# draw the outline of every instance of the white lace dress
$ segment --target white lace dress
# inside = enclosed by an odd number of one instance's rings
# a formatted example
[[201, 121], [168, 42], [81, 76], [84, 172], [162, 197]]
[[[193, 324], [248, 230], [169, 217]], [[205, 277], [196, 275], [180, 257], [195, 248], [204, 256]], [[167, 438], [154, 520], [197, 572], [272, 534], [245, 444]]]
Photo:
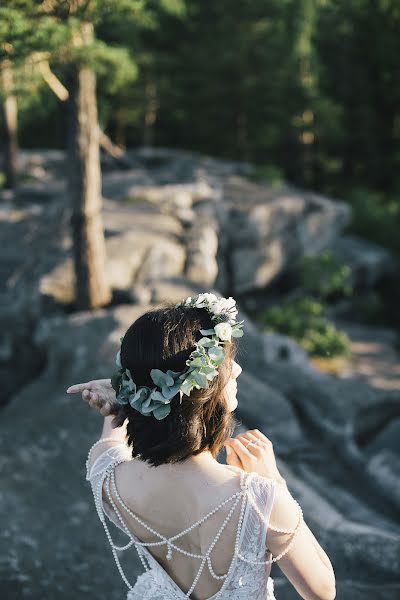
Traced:
[[[127, 600], [183, 600], [190, 597], [196, 584], [192, 585], [190, 590], [182, 591], [152, 555], [145, 546], [166, 544], [168, 551], [179, 548], [175, 542], [180, 537], [179, 533], [168, 539], [155, 532], [131, 512], [130, 514], [155, 534], [155, 542], [143, 544], [126, 526], [121, 512], [112, 499], [110, 492], [111, 488], [125, 510], [129, 510], [118, 495], [114, 477], [114, 469], [117, 464], [132, 459], [128, 446], [123, 443], [107, 449], [99, 456], [90, 468], [88, 460], [86, 478], [91, 484], [98, 515], [103, 525], [120, 574], [128, 588]], [[221, 534], [217, 533], [211, 548], [203, 555], [199, 555], [199, 576], [204, 568], [208, 567], [212, 576], [224, 581], [219, 591], [206, 600], [275, 600], [273, 581], [270, 575], [271, 565], [264, 562], [272, 557], [266, 547], [266, 535], [275, 492], [275, 481], [261, 477], [254, 473], [241, 472], [241, 490], [228, 499], [233, 509], [239, 503], [241, 508], [233, 557], [227, 573], [217, 577], [213, 571], [209, 553]], [[144, 568], [144, 573], [138, 577], [134, 585], [130, 583], [119, 562], [119, 553], [135, 546]], [[123, 546], [116, 546], [112, 539], [105, 516], [129, 536], [129, 542]], [[102, 496], [103, 484], [111, 504], [103, 502]], [[204, 522], [205, 517], [196, 523]]]

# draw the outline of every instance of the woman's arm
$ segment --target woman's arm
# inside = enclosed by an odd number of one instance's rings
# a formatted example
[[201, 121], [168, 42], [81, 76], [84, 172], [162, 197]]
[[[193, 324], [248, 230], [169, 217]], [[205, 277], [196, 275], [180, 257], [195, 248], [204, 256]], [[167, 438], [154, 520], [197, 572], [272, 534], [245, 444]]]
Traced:
[[127, 419], [120, 425], [121, 419], [116, 419], [115, 416], [118, 412], [118, 407], [116, 404], [115, 392], [112, 387], [110, 378], [72, 385], [67, 389], [67, 393], [81, 393], [83, 400], [87, 402], [91, 407], [98, 409], [104, 417], [103, 428], [99, 439], [93, 445], [90, 451], [89, 462], [89, 466], [94, 463], [97, 457], [108, 448], [122, 443], [126, 444], [126, 433]]
[[[304, 600], [332, 600], [336, 597], [335, 582], [335, 574], [330, 560], [304, 520], [300, 524], [296, 536], [295, 543], [287, 553], [276, 562], [278, 566]], [[288, 548], [294, 535], [275, 532], [276, 528], [294, 530], [298, 522], [298, 510], [295, 502], [288, 489], [281, 486], [276, 486], [274, 502], [270, 517], [270, 527], [267, 534], [267, 541], [268, 547], [274, 556], [278, 556]]]
[[103, 427], [100, 439], [105, 438], [111, 438], [116, 441], [123, 442], [125, 443], [126, 439], [127, 432], [126, 430], [127, 420], [119, 427], [115, 427], [111, 424], [114, 418], [112, 415], [104, 417]]
[[89, 467], [91, 467], [99, 456], [108, 448], [121, 444], [126, 444], [126, 437], [127, 433], [126, 429], [127, 421], [124, 422], [122, 426], [116, 428], [112, 426], [113, 416], [106, 416], [104, 420], [102, 432], [100, 437], [90, 451], [90, 454], [88, 458], [89, 462]]

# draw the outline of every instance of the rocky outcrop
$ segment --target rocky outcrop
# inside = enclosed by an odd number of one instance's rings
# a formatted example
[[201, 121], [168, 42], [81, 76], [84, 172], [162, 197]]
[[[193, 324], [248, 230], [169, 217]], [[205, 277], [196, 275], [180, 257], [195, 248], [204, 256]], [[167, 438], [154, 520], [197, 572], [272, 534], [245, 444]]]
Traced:
[[370, 289], [376, 286], [382, 278], [388, 274], [393, 273], [396, 267], [395, 262], [389, 251], [378, 245], [356, 236], [345, 235], [336, 237], [331, 248], [335, 256], [342, 262], [350, 266], [351, 269], [352, 287], [362, 290]]
[[[101, 419], [77, 396], [68, 396], [64, 391], [70, 383], [105, 376], [112, 370], [119, 339], [134, 320], [150, 306], [122, 306], [70, 315], [59, 315], [42, 319], [35, 332], [35, 343], [47, 356], [47, 368], [34, 382], [23, 388], [3, 410], [0, 428], [0, 451], [2, 456], [0, 510], [13, 516], [4, 523], [1, 535], [8, 549], [0, 561], [0, 590], [6, 598], [55, 596], [67, 600], [71, 597], [93, 599], [103, 595], [116, 600], [124, 594], [124, 586], [116, 569], [101, 526], [96, 516], [89, 488], [84, 478], [84, 463], [87, 451], [101, 430]], [[363, 413], [378, 407], [394, 414], [398, 405], [398, 396], [323, 374], [298, 360], [295, 353], [268, 352], [268, 335], [258, 333], [246, 316], [245, 321], [246, 334], [240, 341], [238, 359], [244, 369], [239, 382], [239, 416], [244, 428], [259, 428], [273, 441], [279, 466], [293, 494], [302, 505], [306, 520], [331, 559], [336, 573], [338, 599], [352, 600], [356, 597], [373, 597], [377, 589], [384, 600], [396, 600], [399, 590], [398, 582], [400, 533], [394, 499], [398, 497], [398, 458], [381, 453], [370, 457], [354, 441], [355, 424]], [[161, 298], [173, 300], [196, 291], [182, 280], [157, 288]], [[294, 592], [274, 565], [272, 574], [280, 600], [295, 598]], [[138, 560], [132, 552], [126, 565], [131, 582], [142, 571]]]
[[[247, 165], [223, 162], [189, 153], [161, 149], [155, 152], [130, 152], [133, 168], [104, 174], [104, 218], [109, 267], [115, 298], [124, 303], [95, 311], [67, 314], [63, 306], [73, 300], [73, 279], [70, 259], [69, 208], [61, 186], [62, 156], [52, 154], [50, 174], [41, 187], [56, 185], [57, 197], [41, 196], [40, 182], [35, 188], [35, 202], [29, 202], [28, 187], [19, 207], [3, 204], [0, 210], [2, 245], [0, 290], [2, 335], [0, 347], [0, 372], [13, 400], [2, 408], [0, 427], [0, 513], [6, 516], [0, 534], [6, 552], [0, 553], [0, 596], [6, 598], [119, 599], [126, 591], [114, 564], [85, 477], [84, 463], [87, 451], [101, 430], [101, 420], [77, 397], [68, 396], [64, 391], [72, 383], [110, 375], [120, 337], [143, 311], [160, 303], [174, 303], [186, 296], [214, 288], [226, 292], [261, 290], [305, 254], [312, 254], [331, 244], [349, 218], [348, 208], [339, 203], [287, 187], [278, 189], [245, 181], [252, 169]], [[311, 528], [333, 562], [337, 579], [337, 597], [341, 600], [373, 599], [396, 600], [399, 595], [399, 458], [398, 431], [400, 419], [398, 390], [380, 389], [351, 376], [344, 380], [316, 371], [298, 345], [283, 336], [260, 333], [244, 313], [245, 335], [239, 342], [238, 362], [243, 366], [238, 392], [240, 428], [259, 428], [273, 441], [278, 463]], [[299, 597], [274, 565], [272, 572], [279, 600]], [[143, 569], [133, 553], [127, 558], [126, 567], [131, 582]], [[26, 165], [39, 175], [45, 163], [37, 158]], [[369, 272], [378, 272], [382, 263], [377, 258]]]
[[[234, 293], [239, 294], [264, 288], [278, 275], [297, 262], [300, 257], [314, 255], [327, 247], [349, 221], [350, 217], [349, 207], [343, 203], [333, 201], [315, 194], [301, 191], [285, 186], [277, 190], [269, 186], [252, 183], [243, 178], [232, 176], [223, 182], [223, 203], [228, 215], [224, 226], [225, 242], [229, 256], [230, 284]], [[222, 271], [227, 267], [222, 263], [220, 267]]]

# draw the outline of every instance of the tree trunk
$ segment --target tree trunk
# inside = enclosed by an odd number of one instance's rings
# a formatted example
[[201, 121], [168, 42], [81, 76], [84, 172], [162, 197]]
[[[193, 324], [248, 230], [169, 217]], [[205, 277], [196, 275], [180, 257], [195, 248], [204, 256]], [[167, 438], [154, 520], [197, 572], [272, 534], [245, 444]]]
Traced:
[[[69, 192], [72, 203], [72, 223], [76, 288], [75, 301], [77, 310], [90, 309], [106, 305], [111, 299], [111, 290], [108, 282], [105, 243], [102, 217], [101, 178], [99, 144], [99, 130], [96, 97], [96, 79], [93, 71], [89, 66], [76, 65], [71, 69], [69, 90], [68, 165], [68, 176]], [[89, 44], [93, 38], [93, 27], [91, 23], [82, 23], [80, 44]]]
[[16, 97], [13, 93], [13, 81], [11, 64], [9, 60], [5, 60], [0, 63], [1, 79], [1, 85], [3, 96], [2, 106], [4, 135], [3, 146], [4, 160], [4, 171], [5, 179], [4, 188], [15, 190], [16, 186], [18, 142], [17, 139], [17, 102]]
[[145, 111], [144, 120], [143, 143], [144, 147], [154, 147], [154, 128], [157, 117], [158, 108], [157, 89], [155, 81], [150, 77], [149, 77], [145, 87], [146, 106]]

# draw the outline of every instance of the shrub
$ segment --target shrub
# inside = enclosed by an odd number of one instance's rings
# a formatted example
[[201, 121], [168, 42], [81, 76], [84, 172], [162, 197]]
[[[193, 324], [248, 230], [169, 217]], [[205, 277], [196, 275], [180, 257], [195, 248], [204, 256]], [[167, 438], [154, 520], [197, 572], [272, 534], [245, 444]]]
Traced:
[[294, 338], [310, 355], [325, 357], [346, 356], [350, 354], [350, 341], [346, 334], [337, 330], [333, 323], [324, 317], [324, 305], [313, 298], [307, 297], [300, 297], [286, 300], [279, 306], [275, 306], [265, 310], [261, 317], [263, 325], [266, 331], [274, 331]]
[[321, 299], [328, 300], [334, 298], [350, 296], [353, 291], [350, 281], [351, 275], [351, 270], [350, 266], [340, 262], [328, 249], [317, 256], [311, 257], [305, 257], [300, 264], [300, 276], [301, 286], [305, 293]]

